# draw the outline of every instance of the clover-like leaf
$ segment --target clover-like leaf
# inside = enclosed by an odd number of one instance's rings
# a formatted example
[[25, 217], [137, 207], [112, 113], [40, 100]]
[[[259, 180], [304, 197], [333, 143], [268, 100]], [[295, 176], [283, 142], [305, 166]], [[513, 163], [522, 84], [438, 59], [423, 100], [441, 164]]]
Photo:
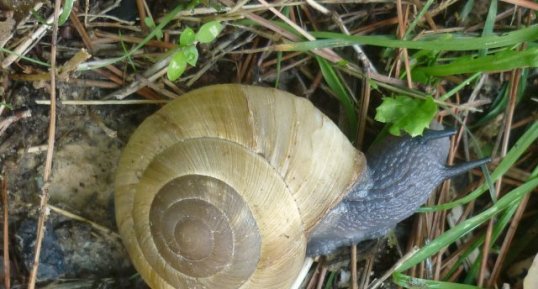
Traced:
[[167, 76], [169, 80], [174, 81], [178, 79], [184, 72], [186, 70], [187, 64], [187, 60], [185, 55], [183, 51], [181, 50], [180, 50], [173, 55], [168, 66], [167, 71]]
[[183, 54], [184, 52], [186, 62], [192, 66], [195, 66], [197, 62], [199, 56], [197, 48], [193, 45], [188, 46], [183, 48]]
[[391, 134], [399, 136], [402, 130], [414, 137], [422, 134], [425, 128], [427, 128], [437, 112], [437, 107], [431, 95], [424, 99], [420, 99], [412, 98], [407, 96], [399, 95], [399, 96], [383, 98], [383, 102], [377, 109], [375, 119], [378, 121], [385, 123], [392, 123], [388, 130]]
[[188, 27], [181, 33], [179, 42], [180, 46], [186, 46], [193, 45], [195, 40], [196, 40], [196, 33], [190, 28]]
[[219, 35], [223, 28], [222, 24], [218, 21], [213, 21], [206, 23], [200, 27], [199, 31], [196, 34], [196, 40], [197, 40], [202, 43], [209, 43], [211, 42]]

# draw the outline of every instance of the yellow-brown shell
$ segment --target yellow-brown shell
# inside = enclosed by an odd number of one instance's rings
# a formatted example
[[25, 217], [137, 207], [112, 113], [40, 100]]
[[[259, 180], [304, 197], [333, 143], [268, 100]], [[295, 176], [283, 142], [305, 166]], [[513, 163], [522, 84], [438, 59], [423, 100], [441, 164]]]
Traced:
[[145, 120], [132, 136], [123, 153], [117, 173], [115, 198], [117, 223], [124, 242], [136, 268], [151, 288], [290, 288], [304, 260], [307, 237], [322, 216], [338, 202], [366, 165], [363, 155], [355, 150], [335, 124], [306, 100], [275, 89], [229, 84], [205, 87], [188, 93], [173, 101]]

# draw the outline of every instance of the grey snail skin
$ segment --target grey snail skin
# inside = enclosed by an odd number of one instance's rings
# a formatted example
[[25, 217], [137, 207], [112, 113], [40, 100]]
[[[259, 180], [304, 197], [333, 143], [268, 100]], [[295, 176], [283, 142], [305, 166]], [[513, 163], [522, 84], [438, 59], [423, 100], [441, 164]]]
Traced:
[[307, 255], [314, 256], [325, 255], [340, 247], [355, 244], [360, 241], [383, 236], [398, 223], [413, 214], [420, 205], [424, 204], [433, 190], [445, 180], [452, 177], [489, 162], [489, 158], [465, 163], [450, 167], [445, 165], [449, 149], [449, 141], [448, 137], [455, 133], [450, 130], [427, 130], [422, 137], [411, 138], [407, 136], [401, 137], [388, 136], [384, 141], [372, 147], [366, 155], [368, 166], [360, 180], [356, 182], [340, 203], [328, 213], [316, 227], [310, 237], [308, 242]]
[[390, 138], [370, 149], [366, 157], [352, 145], [333, 122], [306, 100], [276, 89], [234, 84], [223, 84], [196, 89], [174, 100], [146, 119], [133, 134], [124, 150], [118, 166], [115, 183], [116, 219], [121, 236], [135, 267], [152, 289], [189, 288], [289, 288], [298, 274], [306, 256], [326, 255], [343, 246], [383, 235], [425, 202], [434, 188], [444, 180], [487, 162], [482, 160], [451, 167], [445, 165], [450, 131], [429, 131], [421, 138]]

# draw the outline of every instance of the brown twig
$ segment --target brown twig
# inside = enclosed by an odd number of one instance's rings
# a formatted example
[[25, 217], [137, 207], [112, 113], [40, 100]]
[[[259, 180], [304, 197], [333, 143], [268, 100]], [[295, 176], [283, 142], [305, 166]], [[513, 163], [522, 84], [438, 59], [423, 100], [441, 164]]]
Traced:
[[310, 279], [305, 288], [306, 289], [313, 289], [314, 287], [322, 266], [322, 262], [318, 260], [316, 267]]
[[[285, 55], [279, 60], [282, 62], [289, 60], [297, 56], [301, 56], [304, 54], [300, 52], [293, 52]], [[260, 67], [265, 68], [274, 65], [279, 61], [276, 58], [265, 62], [260, 65]]]
[[371, 253], [373, 254], [368, 254], [368, 258], [367, 256], [366, 261], [364, 268], [363, 266], [361, 281], [359, 288], [366, 288], [370, 281], [370, 276], [373, 276], [373, 269], [372, 271], [375, 261], [375, 255], [378, 250], [379, 245], [379, 241], [377, 241], [375, 247], [375, 251]]
[[[147, 88], [146, 87], [148, 82], [152, 82], [166, 73], [166, 68], [170, 59], [173, 54], [169, 54], [169, 55], [158, 61], [154, 64], [146, 69], [137, 79], [126, 86], [104, 97], [104, 99], [122, 99], [135, 92], [139, 93], [144, 92], [143, 96], [150, 99], [158, 99], [158, 97], [149, 96], [146, 92]], [[123, 73], [113, 66], [106, 66], [109, 70], [117, 75], [121, 75]], [[115, 82], [120, 80], [123, 85], [123, 79], [110, 79]], [[148, 91], [153, 92], [152, 89]]]
[[[375, 67], [371, 61], [369, 59], [366, 54], [363, 50], [360, 45], [356, 44], [352, 45], [352, 46], [355, 51], [357, 57], [360, 62], [361, 62], [365, 72], [367, 73], [371, 72], [373, 73], [377, 73], [377, 71]], [[348, 29], [342, 20], [340, 16], [335, 12], [332, 13], [332, 18], [342, 32], [343, 33], [347, 35], [351, 35]]]
[[55, 0], [53, 19], [53, 25], [51, 41], [51, 51], [50, 58], [51, 66], [50, 71], [51, 75], [50, 90], [50, 98], [51, 102], [50, 109], [50, 114], [48, 136], [48, 145], [43, 176], [44, 184], [41, 189], [40, 213], [37, 225], [33, 264], [30, 273], [28, 284], [28, 289], [34, 289], [39, 265], [42, 241], [44, 236], [45, 226], [45, 221], [47, 214], [47, 204], [49, 196], [48, 191], [48, 184], [51, 173], [55, 139], [56, 119], [56, 75], [57, 71], [56, 64], [57, 45], [58, 25], [58, 19], [60, 11], [61, 0]]
[[320, 289], [323, 288], [325, 278], [328, 269], [326, 265], [323, 265], [321, 269], [321, 270], [317, 283], [316, 289]]
[[[437, 30], [437, 27], [434, 21], [430, 12], [426, 11], [424, 14], [424, 18], [432, 30]], [[417, 0], [412, 0], [413, 4], [419, 9], [422, 9], [423, 7], [423, 3]]]
[[[254, 54], [248, 54], [245, 59], [241, 64], [239, 69], [238, 70], [237, 74], [238, 76], [237, 81], [238, 83], [242, 83], [243, 81], [248, 82], [247, 76], [248, 72], [252, 72], [252, 67], [255, 63], [254, 58]], [[256, 38], [255, 38], [252, 44], [252, 47], [258, 47], [259, 37], [258, 37]]]
[[7, 185], [8, 187], [7, 173], [2, 178], [1, 188], [2, 194], [2, 201], [4, 214], [3, 223], [3, 261], [4, 281], [4, 285], [5, 289], [10, 289], [10, 278], [11, 274], [10, 269], [9, 244], [9, 203]]
[[136, 0], [136, 3], [139, 16], [140, 23], [139, 23], [142, 30], [142, 33], [143, 31], [146, 35], [149, 31], [149, 30], [145, 23], [145, 18], [147, 17], [146, 12], [144, 0]]
[[530, 9], [536, 11], [538, 10], [538, 3], [532, 2], [534, 1], [522, 0], [501, 0], [501, 1], [512, 4], [522, 7]]
[[94, 50], [92, 42], [86, 29], [83, 25], [78, 18], [76, 6], [71, 13], [70, 16], [70, 20], [72, 24], [75, 28], [79, 34], [84, 44], [90, 53], [92, 55]]
[[31, 111], [29, 110], [24, 110], [26, 111], [21, 111], [16, 113], [13, 115], [6, 118], [1, 121], [0, 122], [0, 137], [11, 124], [25, 118], [31, 117]]
[[[278, 26], [272, 22], [261, 17], [253, 13], [249, 12], [243, 12], [244, 16], [275, 32], [279, 33], [281, 35], [290, 40], [297, 41], [300, 39], [293, 34]], [[289, 24], [300, 33], [308, 39], [313, 40], [315, 38], [303, 29], [299, 27], [294, 23], [293, 24], [289, 23], [290, 20], [277, 10], [265, 1], [261, 0], [260, 2], [264, 5], [276, 15]], [[342, 60], [342, 58], [331, 50], [329, 49], [319, 49], [312, 52], [334, 63], [336, 63]], [[229, 0], [220, 0], [221, 2], [230, 7], [234, 6], [233, 1]]]
[[360, 35], [367, 34], [371, 32], [375, 31], [383, 27], [398, 24], [398, 18], [396, 17], [392, 17], [392, 18], [381, 20], [371, 24], [361, 27], [358, 28], [350, 32], [353, 35]]
[[351, 264], [350, 268], [351, 272], [351, 289], [358, 289], [357, 272], [357, 245], [355, 244], [351, 246]]
[[[407, 26], [407, 21], [405, 21], [407, 17], [404, 17], [403, 7], [402, 0], [397, 0], [397, 5], [396, 3], [399, 26], [398, 27], [398, 39], [404, 39], [405, 30]], [[406, 71], [407, 86], [410, 88], [413, 88], [413, 83], [411, 77], [411, 73], [409, 61], [408, 50], [405, 48], [401, 48], [400, 50], [403, 57], [404, 66]], [[399, 68], [397, 68], [395, 77], [399, 75]], [[409, 15], [406, 12], [405, 15]]]

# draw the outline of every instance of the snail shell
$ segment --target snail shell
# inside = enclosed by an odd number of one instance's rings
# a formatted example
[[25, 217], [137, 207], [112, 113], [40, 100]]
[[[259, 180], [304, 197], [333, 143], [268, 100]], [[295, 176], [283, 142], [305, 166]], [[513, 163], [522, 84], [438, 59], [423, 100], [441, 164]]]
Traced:
[[366, 167], [364, 155], [354, 149], [335, 124], [308, 101], [275, 89], [229, 84], [204, 87], [179, 97], [145, 120], [132, 136], [122, 155], [117, 173], [115, 198], [117, 223], [123, 240], [135, 267], [151, 288], [289, 288], [299, 271], [305, 256], [307, 239], [313, 228], [329, 210], [337, 204]]

